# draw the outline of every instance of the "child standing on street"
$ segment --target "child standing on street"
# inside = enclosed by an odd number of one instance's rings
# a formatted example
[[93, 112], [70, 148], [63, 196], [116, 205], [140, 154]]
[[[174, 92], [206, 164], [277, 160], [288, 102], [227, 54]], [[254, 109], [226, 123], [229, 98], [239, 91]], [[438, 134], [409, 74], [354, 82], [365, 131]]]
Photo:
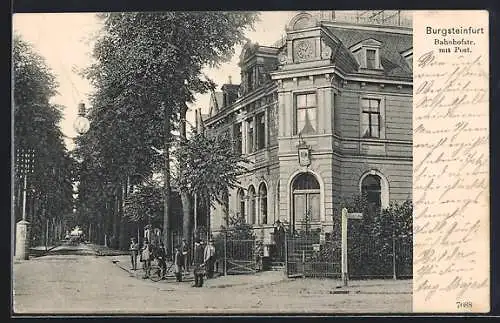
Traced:
[[151, 260], [152, 256], [151, 251], [151, 247], [148, 240], [144, 238], [144, 244], [142, 249], [141, 250], [141, 262], [143, 262], [143, 266], [145, 274], [142, 279], [146, 279], [149, 278], [151, 267]]

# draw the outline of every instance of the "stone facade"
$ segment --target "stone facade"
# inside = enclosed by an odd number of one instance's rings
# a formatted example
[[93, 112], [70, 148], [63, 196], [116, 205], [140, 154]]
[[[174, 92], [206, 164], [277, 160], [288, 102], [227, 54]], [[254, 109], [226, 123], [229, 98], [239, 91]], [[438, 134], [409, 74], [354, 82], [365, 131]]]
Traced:
[[[265, 240], [270, 239], [268, 234], [278, 219], [292, 229], [299, 229], [305, 220], [312, 227], [327, 232], [332, 230], [334, 217], [339, 216], [340, 200], [364, 192], [383, 208], [391, 202], [412, 199], [412, 30], [404, 27], [361, 25], [331, 21], [318, 21], [312, 14], [302, 13], [292, 19], [286, 29], [286, 38], [281, 47], [269, 47], [248, 43], [243, 49], [240, 59], [242, 82], [239, 88], [239, 97], [228, 105], [214, 109], [205, 122], [208, 131], [228, 131], [232, 134], [236, 147], [251, 160], [250, 171], [241, 178], [241, 189], [231, 192], [229, 203], [230, 215], [243, 215], [257, 230], [258, 236]], [[221, 208], [212, 211], [212, 229], [215, 233], [226, 222]]]

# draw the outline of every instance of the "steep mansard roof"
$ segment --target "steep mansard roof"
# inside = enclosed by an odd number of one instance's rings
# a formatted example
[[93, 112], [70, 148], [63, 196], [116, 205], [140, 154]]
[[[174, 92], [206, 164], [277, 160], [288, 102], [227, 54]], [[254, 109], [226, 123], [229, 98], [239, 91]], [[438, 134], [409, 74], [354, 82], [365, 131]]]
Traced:
[[386, 76], [403, 77], [412, 77], [412, 71], [401, 54], [412, 47], [413, 39], [412, 35], [394, 33], [390, 33], [383, 31], [375, 31], [326, 26], [327, 29], [338, 38], [347, 49], [367, 39], [373, 39], [378, 41], [381, 43], [380, 52], [380, 59]]

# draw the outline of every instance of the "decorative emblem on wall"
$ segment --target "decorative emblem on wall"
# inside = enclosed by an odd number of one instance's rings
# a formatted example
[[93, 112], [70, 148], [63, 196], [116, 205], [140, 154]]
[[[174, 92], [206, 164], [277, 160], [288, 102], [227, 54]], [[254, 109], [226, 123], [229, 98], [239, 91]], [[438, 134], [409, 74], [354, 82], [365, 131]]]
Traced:
[[300, 134], [299, 135], [299, 144], [297, 145], [298, 151], [299, 165], [308, 167], [311, 163], [310, 156], [310, 148], [305, 142]]
[[332, 50], [328, 44], [323, 40], [321, 42], [321, 58], [324, 59], [330, 59], [332, 54]]
[[313, 41], [309, 40], [297, 40], [294, 44], [295, 54], [295, 58], [302, 61], [312, 59], [314, 56], [314, 47], [313, 49], [314, 44]]

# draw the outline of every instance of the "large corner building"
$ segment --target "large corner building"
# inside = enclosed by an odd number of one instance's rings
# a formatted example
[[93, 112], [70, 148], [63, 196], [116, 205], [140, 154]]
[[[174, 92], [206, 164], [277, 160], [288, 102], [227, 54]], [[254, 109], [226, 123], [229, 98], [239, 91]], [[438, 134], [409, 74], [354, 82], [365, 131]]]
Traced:
[[[336, 19], [334, 12], [318, 14], [304, 12], [297, 15], [288, 23], [285, 36], [273, 46], [263, 46], [250, 42], [245, 45], [240, 56], [241, 84], [226, 84], [212, 96], [208, 115], [203, 116], [207, 131], [223, 132], [233, 138], [236, 149], [248, 157], [250, 171], [240, 179], [242, 188], [229, 193], [229, 216], [243, 216], [256, 230], [257, 237], [268, 243], [273, 224], [279, 220], [292, 230], [300, 230], [306, 221], [311, 228], [327, 232], [332, 230], [334, 217], [340, 217], [339, 206], [343, 199], [364, 193], [372, 203], [384, 208], [391, 202], [411, 199], [412, 189], [412, 28], [402, 26], [402, 22], [381, 24], [361, 20], [353, 21]], [[226, 223], [223, 207], [211, 211], [211, 228], [214, 233]]]

